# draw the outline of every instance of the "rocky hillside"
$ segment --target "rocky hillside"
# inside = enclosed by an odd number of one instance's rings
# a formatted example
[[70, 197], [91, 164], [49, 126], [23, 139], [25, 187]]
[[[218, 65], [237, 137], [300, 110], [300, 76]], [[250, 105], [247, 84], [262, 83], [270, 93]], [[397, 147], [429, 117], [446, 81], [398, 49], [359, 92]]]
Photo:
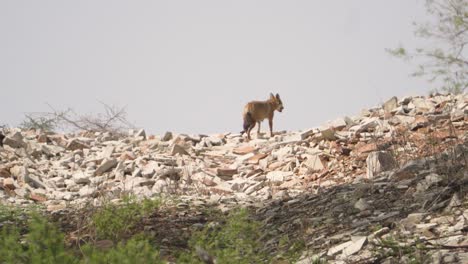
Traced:
[[392, 98], [380, 106], [362, 111], [359, 115], [339, 118], [316, 128], [293, 132], [278, 132], [271, 138], [262, 134], [255, 136], [249, 143], [238, 134], [196, 135], [175, 134], [168, 132], [161, 136], [147, 135], [144, 130], [132, 131], [127, 135], [84, 132], [73, 134], [62, 134], [14, 129], [6, 131], [0, 149], [0, 202], [17, 205], [42, 203], [50, 213], [91, 204], [98, 205], [104, 200], [120, 199], [124, 194], [134, 194], [139, 197], [178, 197], [177, 208], [182, 209], [197, 206], [214, 206], [224, 211], [240, 205], [255, 208], [255, 217], [264, 223], [264, 231], [269, 237], [264, 246], [272, 252], [278, 249], [279, 238], [285, 235], [302, 239], [306, 243], [301, 263], [310, 263], [312, 255], [326, 259], [331, 263], [369, 263], [376, 262], [399, 263], [409, 261], [416, 245], [429, 248], [431, 262], [448, 263], [468, 263], [468, 205], [466, 193], [468, 185], [468, 95], [436, 95], [429, 97]]

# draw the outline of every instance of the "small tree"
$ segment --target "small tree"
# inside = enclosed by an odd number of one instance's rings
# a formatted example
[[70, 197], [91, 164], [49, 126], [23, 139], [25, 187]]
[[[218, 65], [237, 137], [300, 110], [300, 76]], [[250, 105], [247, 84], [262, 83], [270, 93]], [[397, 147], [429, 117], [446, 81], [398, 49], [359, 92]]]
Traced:
[[26, 129], [40, 129], [46, 131], [54, 131], [60, 128], [66, 130], [78, 130], [94, 132], [104, 132], [121, 133], [126, 129], [135, 127], [127, 120], [126, 114], [127, 115], [125, 108], [121, 107], [112, 106], [102, 103], [104, 109], [104, 113], [82, 115], [84, 114], [76, 114], [72, 109], [58, 110], [49, 105], [51, 112], [29, 113], [25, 114], [25, 120], [20, 125], [21, 128]]
[[45, 131], [53, 131], [57, 128], [58, 122], [59, 121], [55, 116], [51, 115], [45, 115], [42, 113], [27, 113], [25, 114], [25, 118], [19, 125], [19, 127], [23, 129], [39, 129]]
[[432, 20], [424, 24], [414, 23], [416, 28], [415, 35], [428, 41], [432, 47], [424, 48], [418, 48], [413, 51], [409, 51], [402, 47], [387, 50], [394, 55], [409, 60], [418, 59], [417, 69], [412, 76], [427, 76], [431, 82], [438, 81], [442, 83], [442, 89], [448, 92], [455, 93], [463, 93], [468, 88], [468, 49], [465, 48], [468, 44], [468, 0], [426, 0], [426, 9]]

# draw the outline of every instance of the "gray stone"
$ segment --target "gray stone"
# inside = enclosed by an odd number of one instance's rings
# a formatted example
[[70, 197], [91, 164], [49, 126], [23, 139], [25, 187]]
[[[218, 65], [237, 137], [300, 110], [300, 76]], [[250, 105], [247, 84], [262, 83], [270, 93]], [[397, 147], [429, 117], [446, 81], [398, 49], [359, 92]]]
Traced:
[[77, 139], [73, 139], [67, 144], [66, 149], [68, 150], [72, 150], [72, 151], [76, 150], [87, 149], [91, 148], [88, 145]]
[[162, 192], [167, 191], [169, 185], [165, 179], [157, 179], [155, 183], [152, 188], [152, 191], [158, 193], [164, 193]]
[[396, 168], [397, 167], [397, 163], [394, 158], [390, 153], [383, 151], [376, 151], [369, 154], [366, 160], [367, 170], [367, 176], [368, 178], [372, 178], [376, 176], [378, 174], [382, 172], [391, 170]]
[[47, 186], [37, 177], [28, 173], [28, 174], [25, 175], [25, 182], [36, 188], [42, 188], [47, 189]]
[[20, 181], [24, 182], [25, 178], [25, 175], [29, 174], [25, 166], [21, 166], [17, 165], [13, 167], [10, 170], [11, 175], [19, 181], [22, 182]]
[[281, 190], [279, 191], [275, 193], [274, 193], [272, 198], [275, 199], [283, 200], [288, 198], [290, 197], [287, 191], [288, 190]]
[[11, 136], [6, 136], [3, 140], [3, 145], [5, 145], [9, 146], [13, 148], [22, 148], [26, 147], [26, 143], [23, 141], [23, 137], [21, 133], [20, 132], [16, 132]]
[[468, 263], [468, 252], [462, 252], [458, 253], [458, 259], [459, 263]]
[[425, 113], [426, 112], [433, 112], [435, 108], [435, 107], [434, 103], [424, 98], [413, 98], [413, 99], [409, 105], [409, 107], [413, 106], [417, 111]]
[[303, 140], [307, 139], [309, 136], [313, 135], [316, 129], [309, 129], [304, 131], [303, 131], [299, 133], [300, 139]]
[[284, 160], [286, 156], [290, 155], [293, 151], [292, 147], [288, 146], [284, 146], [286, 147], [279, 148], [279, 149], [272, 152], [272, 156], [277, 158], [279, 160]]
[[86, 175], [83, 171], [79, 171], [75, 173], [74, 173], [72, 177], [72, 178], [76, 184], [86, 184], [90, 183], [89, 175]]
[[132, 177], [137, 177], [141, 176], [141, 172], [142, 170], [138, 168], [136, 169], [132, 172]]
[[328, 128], [320, 131], [320, 135], [322, 139], [329, 140], [331, 141], [336, 140], [335, 132], [334, 129], [330, 128]]
[[319, 155], [306, 155], [307, 158], [303, 163], [306, 167], [313, 171], [321, 171], [325, 167], [320, 158]]
[[309, 256], [310, 253], [306, 253], [308, 254], [303, 254], [303, 256], [294, 264], [305, 264], [322, 263], [326, 263], [326, 260], [321, 258], [321, 256], [319, 255], [315, 255]]
[[[3, 187], [5, 187], [11, 190], [15, 189], [16, 187], [16, 185], [13, 179], [11, 178], [4, 178], [3, 181]], [[0, 182], [2, 181], [0, 178]]]
[[355, 237], [351, 237], [351, 241], [352, 243], [347, 246], [347, 247], [343, 249], [343, 255], [345, 256], [349, 256], [354, 254], [360, 251], [364, 245], [367, 241], [367, 237], [365, 236], [357, 236]]
[[99, 156], [100, 156], [100, 158], [110, 159], [115, 150], [115, 147], [113, 146], [109, 146], [105, 147], [102, 151]]
[[223, 144], [224, 143], [222, 139], [218, 137], [214, 136], [209, 136], [211, 137], [204, 138], [205, 142], [206, 142], [213, 146], [219, 146]]
[[451, 116], [450, 118], [452, 122], [462, 121], [465, 117], [466, 115], [465, 111], [458, 109], [453, 111], [452, 111], [450, 115]]
[[172, 147], [170, 152], [172, 156], [173, 155], [179, 154], [182, 155], [189, 155], [189, 154], [182, 146], [178, 144], [174, 144]]
[[141, 137], [146, 140], [146, 133], [144, 129], [140, 129], [135, 135], [135, 137]]
[[415, 117], [413, 116], [399, 115], [395, 115], [395, 119], [396, 118], [398, 119], [400, 123], [407, 125], [407, 124], [411, 124], [415, 121]]
[[234, 192], [233, 188], [232, 190], [232, 185], [227, 182], [222, 182], [217, 185], [218, 186], [211, 187], [211, 191], [220, 194], [230, 194]]
[[152, 186], [155, 182], [155, 180], [151, 179], [144, 178], [140, 177], [135, 177], [137, 178], [127, 178], [126, 183], [125, 182], [126, 186], [127, 189], [131, 189], [135, 187], [144, 186]]
[[292, 172], [276, 171], [270, 171], [266, 176], [267, 179], [273, 182], [280, 182], [284, 181], [293, 175], [293, 173]]
[[455, 225], [451, 226], [449, 226], [447, 230], [449, 233], [453, 233], [464, 230], [465, 227], [467, 227], [466, 222], [467, 222], [463, 216], [461, 216], [457, 218], [457, 221]]
[[41, 145], [41, 151], [45, 154], [49, 156], [56, 156], [56, 155], [65, 151], [65, 148], [61, 147], [62, 146], [50, 145]]
[[353, 131], [357, 133], [366, 132], [370, 129], [373, 128], [377, 128], [375, 127], [379, 126], [379, 122], [378, 118], [365, 118], [361, 123], [361, 124], [353, 126], [350, 129], [350, 131]]
[[231, 184], [231, 187], [234, 191], [239, 192], [248, 184], [248, 181], [244, 179], [240, 178], [237, 178], [228, 182]]
[[181, 168], [173, 167], [168, 167], [166, 168], [157, 170], [155, 176], [154, 174], [154, 178], [159, 178], [164, 179], [169, 178], [169, 179], [178, 181], [180, 178], [182, 173], [182, 169]]
[[425, 177], [425, 182], [430, 186], [434, 184], [436, 184], [442, 181], [443, 181], [442, 175], [441, 177], [440, 175], [433, 173], [430, 174]]
[[355, 208], [361, 210], [359, 211], [364, 211], [369, 209], [370, 207], [369, 203], [364, 198], [360, 198], [354, 205]]
[[433, 228], [439, 225], [436, 223], [420, 223], [422, 224], [417, 224], [414, 226], [418, 229], [423, 230], [428, 230]]
[[303, 137], [306, 137], [306, 139], [308, 135], [303, 135], [300, 133], [292, 133], [284, 136], [282, 138], [283, 143], [285, 142], [292, 143], [300, 141], [304, 139]]
[[97, 193], [97, 189], [95, 187], [91, 187], [91, 186], [86, 185], [80, 189], [79, 192], [80, 197], [94, 197]]
[[67, 192], [63, 194], [63, 200], [70, 201], [72, 200], [73, 196], [74, 195], [70, 192]]
[[236, 160], [236, 164], [240, 164], [244, 163], [250, 158], [256, 155], [254, 154], [256, 153], [250, 152], [252, 153], [248, 153], [237, 157]]
[[372, 234], [373, 237], [380, 237], [384, 235], [389, 233], [390, 232], [390, 228], [386, 227], [384, 227], [378, 230], [373, 233]]
[[225, 168], [221, 167], [216, 169], [216, 175], [219, 176], [224, 179], [228, 179], [231, 178], [232, 180], [232, 176], [233, 176], [238, 173], [238, 172], [237, 168]]
[[118, 164], [117, 160], [112, 158], [113, 159], [107, 159], [103, 160], [97, 169], [96, 168], [95, 175], [98, 176], [99, 176], [106, 172], [110, 170]]
[[411, 102], [412, 98], [411, 96], [406, 96], [404, 97], [400, 100], [400, 104], [405, 105], [407, 105]]
[[426, 217], [427, 214], [425, 213], [412, 213], [414, 214], [409, 214], [406, 218], [400, 221], [400, 225], [401, 223], [405, 228], [410, 229], [414, 228], [417, 224], [420, 224], [422, 220]]
[[346, 248], [354, 243], [353, 241], [349, 241], [345, 242], [330, 248], [327, 252], [327, 255], [330, 256], [334, 256], [338, 254], [344, 250]]
[[164, 134], [164, 135], [161, 140], [165, 142], [166, 141], [168, 141], [172, 139], [173, 137], [173, 136], [172, 132], [168, 131]]
[[447, 212], [448, 212], [454, 208], [460, 207], [462, 204], [462, 203], [459, 198], [457, 193], [455, 193], [452, 197], [449, 203], [445, 209], [443, 210]]
[[264, 185], [264, 183], [263, 182], [259, 182], [257, 183], [256, 183], [246, 188], [244, 192], [245, 193], [249, 195], [256, 191], [260, 190]]
[[463, 263], [461, 262], [457, 262], [458, 259], [457, 258], [455, 253], [448, 253], [443, 256], [443, 263]]
[[104, 176], [96, 176], [98, 177], [94, 177], [91, 179], [91, 183], [95, 186], [101, 185], [102, 184], [106, 181], [108, 177]]
[[119, 161], [114, 170], [115, 179], [116, 178], [120, 178], [124, 176], [125, 174], [125, 166], [123, 161]]
[[148, 178], [152, 178], [155, 174], [158, 169], [159, 169], [159, 165], [158, 162], [154, 161], [150, 161], [145, 165], [144, 165], [141, 171], [141, 175], [144, 177]]
[[17, 196], [24, 198], [26, 198], [27, 194], [28, 195], [29, 192], [30, 191], [25, 188], [16, 188], [14, 191]]
[[384, 111], [388, 113], [395, 109], [398, 105], [398, 101], [397, 97], [394, 96], [385, 102], [382, 107], [383, 107]]
[[354, 125], [354, 123], [351, 118], [350, 118], [346, 116], [345, 117], [341, 117], [331, 121], [329, 121], [325, 124], [325, 128], [332, 128], [338, 130], [340, 130], [346, 127], [347, 126]]

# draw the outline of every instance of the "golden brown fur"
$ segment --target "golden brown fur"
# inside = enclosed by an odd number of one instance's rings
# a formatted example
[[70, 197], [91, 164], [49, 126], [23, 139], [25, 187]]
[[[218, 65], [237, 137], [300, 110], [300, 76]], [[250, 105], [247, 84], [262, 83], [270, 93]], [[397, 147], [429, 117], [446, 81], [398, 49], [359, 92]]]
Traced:
[[255, 124], [258, 124], [258, 134], [260, 131], [260, 126], [261, 122], [265, 119], [269, 119], [270, 136], [273, 137], [273, 121], [274, 111], [276, 110], [280, 112], [284, 109], [283, 104], [280, 98], [279, 94], [274, 95], [270, 93], [270, 98], [265, 101], [253, 101], [248, 103], [244, 108], [243, 116], [244, 122], [244, 129], [241, 133], [242, 135], [245, 131], [249, 140], [251, 139], [250, 134], [251, 130], [255, 127]]

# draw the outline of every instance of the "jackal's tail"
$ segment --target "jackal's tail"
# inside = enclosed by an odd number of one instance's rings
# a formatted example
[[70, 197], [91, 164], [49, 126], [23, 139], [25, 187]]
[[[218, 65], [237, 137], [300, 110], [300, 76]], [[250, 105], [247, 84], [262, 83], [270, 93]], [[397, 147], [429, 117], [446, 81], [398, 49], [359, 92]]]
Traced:
[[251, 125], [255, 123], [250, 112], [247, 112], [244, 116], [243, 128], [244, 130], [240, 132], [241, 135], [247, 131]]

